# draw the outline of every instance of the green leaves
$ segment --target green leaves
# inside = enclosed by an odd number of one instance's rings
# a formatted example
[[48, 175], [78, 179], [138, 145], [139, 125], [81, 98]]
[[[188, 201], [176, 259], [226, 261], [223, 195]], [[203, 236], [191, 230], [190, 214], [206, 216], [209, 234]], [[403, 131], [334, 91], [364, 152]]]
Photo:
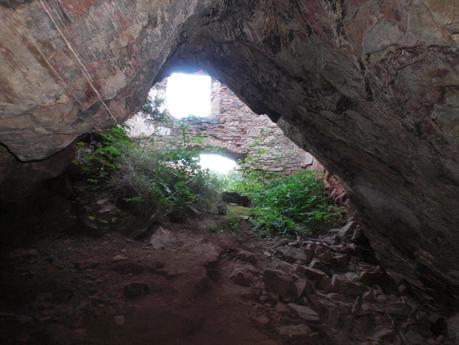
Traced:
[[91, 143], [79, 142], [77, 145], [79, 156], [75, 163], [77, 165], [81, 167], [87, 178], [87, 181], [92, 184], [98, 184], [107, 180], [117, 169], [117, 162], [123, 153], [131, 144], [124, 127], [120, 126], [108, 130], [102, 133], [92, 135]]
[[165, 102], [165, 100], [157, 96], [153, 100], [149, 99], [147, 99], [142, 108], [142, 112], [147, 119], [148, 120], [152, 122], [163, 122], [167, 120], [167, 113], [163, 110], [162, 109]]
[[93, 134], [88, 139], [77, 144], [79, 155], [76, 163], [82, 170], [88, 182], [109, 189], [117, 196], [119, 201], [133, 212], [148, 216], [155, 213], [181, 220], [190, 212], [214, 206], [217, 193], [217, 179], [199, 168], [199, 151], [189, 148], [186, 142], [182, 142], [178, 145], [170, 145], [157, 146], [153, 141], [151, 145], [147, 142], [140, 143], [131, 141], [127, 135], [124, 127], [116, 127], [99, 134]]
[[216, 192], [216, 187], [212, 184], [213, 178], [207, 172], [200, 169], [198, 158], [199, 152], [191, 149], [179, 148], [165, 150], [159, 149], [154, 146], [140, 146], [134, 145], [124, 152], [118, 162], [119, 170], [113, 175], [112, 187], [125, 198], [131, 198], [142, 195], [143, 203], [143, 210], [145, 214], [156, 212], [164, 216], [169, 216], [176, 220], [183, 220], [191, 210], [206, 208], [213, 203], [211, 199]]
[[330, 224], [339, 220], [341, 212], [340, 208], [333, 204], [325, 192], [322, 183], [313, 171], [301, 171], [288, 176], [257, 171], [244, 171], [243, 175], [234, 177], [225, 185], [240, 193], [249, 196], [255, 208], [255, 229], [263, 234], [278, 233], [282, 234], [303, 232], [308, 232], [321, 225]]

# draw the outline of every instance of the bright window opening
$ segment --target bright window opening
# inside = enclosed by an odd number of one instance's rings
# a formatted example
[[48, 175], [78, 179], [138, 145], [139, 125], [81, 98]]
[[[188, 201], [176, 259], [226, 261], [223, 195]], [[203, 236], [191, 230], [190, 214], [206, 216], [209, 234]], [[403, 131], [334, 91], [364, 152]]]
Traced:
[[168, 79], [166, 94], [167, 107], [171, 115], [177, 119], [181, 119], [189, 116], [208, 117], [211, 115], [211, 77], [206, 75], [196, 74], [173, 73]]
[[238, 168], [237, 162], [227, 157], [217, 154], [200, 154], [200, 164], [202, 169], [207, 169], [212, 172], [225, 175]]

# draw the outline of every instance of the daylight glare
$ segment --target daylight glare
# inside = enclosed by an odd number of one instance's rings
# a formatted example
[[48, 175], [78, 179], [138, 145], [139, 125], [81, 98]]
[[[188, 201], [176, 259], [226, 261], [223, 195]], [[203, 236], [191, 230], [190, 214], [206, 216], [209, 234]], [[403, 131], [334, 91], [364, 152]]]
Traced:
[[227, 174], [234, 170], [238, 169], [238, 164], [233, 160], [227, 157], [221, 155], [215, 154], [200, 154], [200, 164], [202, 169], [207, 169], [212, 172], [220, 174]]
[[179, 119], [184, 118], [191, 115], [201, 117], [208, 117], [211, 113], [211, 80], [210, 76], [197, 74], [173, 73], [168, 79], [166, 95], [167, 99], [167, 107], [172, 116]]

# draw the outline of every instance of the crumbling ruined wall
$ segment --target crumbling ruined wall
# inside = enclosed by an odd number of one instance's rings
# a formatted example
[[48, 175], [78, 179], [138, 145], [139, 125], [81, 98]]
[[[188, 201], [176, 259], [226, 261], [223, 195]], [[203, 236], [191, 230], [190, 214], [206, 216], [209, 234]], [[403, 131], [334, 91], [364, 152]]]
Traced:
[[[193, 116], [179, 121], [185, 125], [188, 136], [199, 136], [202, 142], [199, 146], [210, 152], [219, 152], [232, 158], [243, 161], [248, 168], [277, 172], [291, 172], [313, 166], [315, 160], [313, 156], [294, 144], [268, 116], [256, 114], [230, 90], [227, 86], [212, 78], [211, 109], [211, 117], [199, 117]], [[156, 130], [163, 125], [160, 123], [154, 124], [146, 119], [142, 113], [138, 113], [126, 122], [129, 126], [131, 137], [146, 138], [153, 135], [163, 135], [174, 136], [178, 139], [183, 135], [177, 124], [179, 122], [173, 118], [165, 106], [164, 110], [168, 117], [167, 121], [172, 130], [160, 133]], [[149, 91], [149, 96], [152, 100], [156, 97], [166, 100], [167, 78], [157, 84]]]
[[213, 79], [212, 88], [212, 116], [208, 118], [194, 118], [186, 122], [191, 132], [204, 137], [203, 146], [220, 148], [236, 157], [243, 157], [247, 167], [271, 171], [294, 171], [312, 166], [314, 159], [311, 155], [300, 148], [284, 135], [281, 129], [266, 115], [257, 115], [245, 104], [225, 85]]
[[303, 150], [286, 137], [280, 128], [267, 115], [257, 115], [229, 89], [226, 85], [214, 80], [212, 87], [213, 104], [218, 106], [213, 113], [216, 123], [210, 123], [205, 130], [208, 138], [207, 143], [213, 146], [222, 147], [230, 151], [235, 152], [247, 157], [246, 161], [249, 166], [272, 171], [292, 171], [312, 166], [314, 160], [313, 156]]

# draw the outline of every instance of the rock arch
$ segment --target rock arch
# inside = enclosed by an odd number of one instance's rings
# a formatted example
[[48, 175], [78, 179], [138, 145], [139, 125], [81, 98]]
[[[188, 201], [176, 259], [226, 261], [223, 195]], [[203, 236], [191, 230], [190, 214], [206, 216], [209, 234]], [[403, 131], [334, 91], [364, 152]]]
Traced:
[[340, 176], [369, 225], [369, 234], [383, 259], [396, 270], [408, 273], [439, 289], [443, 294], [452, 295], [459, 285], [459, 150], [459, 1], [407, 1], [263, 0], [257, 1], [227, 0], [158, 1], [135, 0], [35, 0], [29, 1], [1, 0], [0, 12], [0, 142], [22, 160], [42, 159], [67, 146], [81, 133], [109, 126], [114, 123], [105, 106], [121, 121], [141, 106], [151, 85], [173, 67], [203, 68], [225, 83], [256, 112], [269, 114], [290, 138], [313, 154], [331, 171]]

